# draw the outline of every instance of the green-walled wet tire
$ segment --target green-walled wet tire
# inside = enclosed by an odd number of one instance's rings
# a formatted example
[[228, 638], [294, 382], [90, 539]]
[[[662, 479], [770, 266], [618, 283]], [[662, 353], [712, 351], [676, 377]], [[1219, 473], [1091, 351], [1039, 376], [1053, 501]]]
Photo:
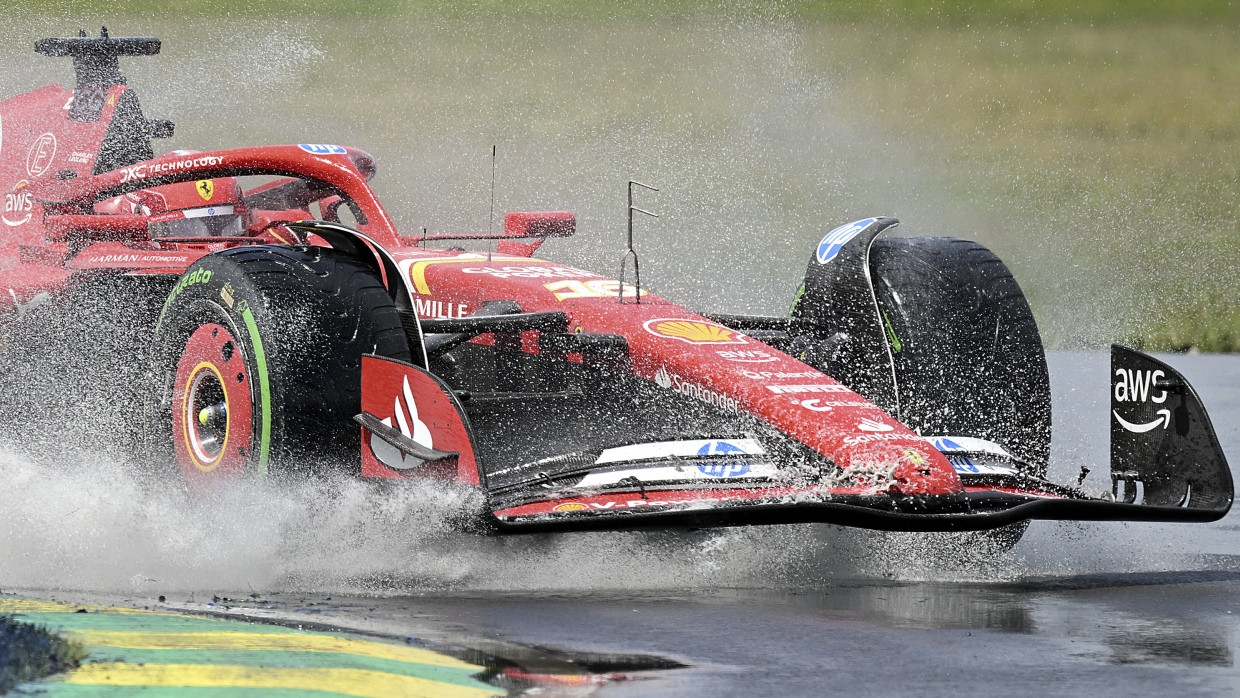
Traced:
[[367, 353], [408, 361], [409, 346], [395, 306], [384, 285], [367, 265], [333, 249], [317, 247], [256, 246], [236, 248], [204, 257], [188, 269], [168, 297], [156, 327], [153, 350], [157, 394], [146, 408], [148, 455], [158, 464], [174, 463], [190, 482], [242, 473], [253, 475], [340, 470], [353, 473], [360, 462], [360, 430], [351, 419], [360, 409], [360, 359]]
[[900, 401], [900, 420], [925, 435], [975, 436], [999, 443], [1026, 466], [1029, 475], [1044, 476], [1049, 462], [1051, 434], [1051, 401], [1049, 375], [1042, 340], [1027, 300], [1008, 268], [996, 255], [979, 243], [951, 237], [896, 237], [875, 239], [869, 259], [876, 296], [892, 351]]

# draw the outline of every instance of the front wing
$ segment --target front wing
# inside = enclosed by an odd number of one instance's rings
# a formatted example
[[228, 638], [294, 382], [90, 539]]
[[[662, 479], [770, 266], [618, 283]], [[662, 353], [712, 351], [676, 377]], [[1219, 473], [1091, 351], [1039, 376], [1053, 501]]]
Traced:
[[[990, 529], [1030, 519], [1204, 522], [1220, 519], [1229, 511], [1234, 494], [1232, 475], [1207, 413], [1193, 387], [1173, 367], [1139, 352], [1114, 344], [1111, 369], [1111, 492], [1099, 497], [1022, 473], [1019, 468], [987, 466], [988, 453], [948, 452], [947, 439], [932, 439], [957, 467], [963, 491], [929, 495], [906, 495], [878, 474], [841, 469], [789, 465], [783, 457], [744, 437], [692, 439], [654, 444], [630, 444], [588, 453], [571, 453], [492, 473], [475, 466], [468, 418], [450, 388], [419, 367], [369, 356], [363, 366], [363, 442], [374, 476], [417, 478], [422, 473], [457, 474], [458, 480], [483, 487], [487, 503], [483, 517], [489, 529], [501, 533], [666, 527], [709, 527], [819, 522], [884, 530], [919, 531], [960, 531]], [[956, 437], [955, 448], [988, 448], [982, 439]], [[368, 410], [380, 411], [395, 402], [396, 419], [383, 422]], [[402, 398], [372, 386], [403, 384]]]
[[679, 526], [702, 527], [810, 523], [824, 523], [891, 531], [961, 531], [991, 529], [1026, 520], [1099, 520], [1209, 522], [1225, 516], [1227, 510], [1123, 503], [1104, 499], [1057, 497], [991, 490], [928, 496], [923, 495], [853, 494], [817, 495], [805, 492], [794, 495], [756, 491], [745, 494], [701, 492], [646, 493], [646, 499], [630, 492], [621, 498], [603, 497], [575, 498], [542, 505], [525, 505], [494, 511], [497, 528], [503, 532], [539, 532], [596, 529], [620, 529]]
[[1031, 519], [1119, 521], [1206, 522], [1220, 519], [1229, 512], [1234, 493], [1230, 469], [1200, 398], [1182, 375], [1162, 361], [1119, 345], [1113, 345], [1111, 372], [1111, 492], [1102, 498], [1032, 477], [1013, 475], [962, 475], [964, 492], [939, 495], [876, 494], [875, 488], [828, 486], [746, 486], [738, 481], [721, 488], [687, 482], [682, 486], [633, 482], [624, 490], [604, 489], [553, 492], [531, 488], [519, 494], [519, 500], [496, 501], [491, 514], [500, 532], [525, 532], [682, 526], [700, 527], [803, 523], [816, 522], [894, 531], [961, 531], [991, 529]]

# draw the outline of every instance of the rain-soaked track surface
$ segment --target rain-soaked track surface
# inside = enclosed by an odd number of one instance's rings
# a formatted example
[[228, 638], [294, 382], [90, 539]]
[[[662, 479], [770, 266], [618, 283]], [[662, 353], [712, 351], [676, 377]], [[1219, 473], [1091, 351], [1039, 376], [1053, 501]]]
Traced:
[[[483, 647], [508, 643], [559, 648], [570, 652], [656, 655], [683, 662], [688, 668], [625, 672], [634, 680], [604, 684], [595, 695], [860, 695], [1228, 695], [1240, 691], [1235, 657], [1240, 639], [1240, 541], [1235, 513], [1220, 522], [1201, 526], [1036, 523], [1011, 555], [990, 566], [944, 571], [922, 562], [915, 543], [892, 543], [884, 572], [843, 571], [826, 558], [804, 562], [804, 583], [786, 574], [765, 588], [730, 589], [708, 581], [696, 586], [682, 575], [676, 590], [643, 589], [639, 565], [618, 585], [601, 573], [590, 590], [557, 591], [417, 592], [379, 598], [323, 594], [271, 595], [257, 601], [241, 592], [228, 613]], [[1071, 481], [1084, 463], [1095, 465], [1085, 488], [1105, 486], [1107, 356], [1057, 353], [1051, 358], [1056, 404], [1056, 449], [1052, 476]], [[1185, 372], [1204, 399], [1232, 462], [1240, 458], [1240, 357], [1175, 355], [1168, 360]], [[172, 595], [168, 605], [198, 611], [218, 611], [221, 606]], [[848, 541], [852, 533], [824, 530], [833, 540]], [[818, 549], [819, 559], [831, 556], [830, 546]], [[128, 596], [129, 603], [149, 603], [148, 598]]]
[[1228, 695], [1240, 682], [1234, 656], [1240, 617], [1240, 568], [1235, 572], [1134, 573], [1062, 578], [1013, 584], [858, 583], [793, 593], [704, 589], [697, 593], [445, 596], [379, 599], [334, 599], [330, 607], [308, 610], [320, 622], [352, 623], [396, 633], [457, 626], [458, 632], [582, 651], [659, 654], [690, 664], [690, 668], [628, 674], [634, 680], [603, 685], [598, 696], [668, 695], [1030, 695]]

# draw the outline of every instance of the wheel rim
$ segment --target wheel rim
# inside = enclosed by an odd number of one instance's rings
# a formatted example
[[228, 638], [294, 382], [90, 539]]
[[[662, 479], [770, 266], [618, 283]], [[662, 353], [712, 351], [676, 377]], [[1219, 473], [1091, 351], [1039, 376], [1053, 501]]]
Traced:
[[250, 381], [244, 355], [231, 332], [222, 325], [211, 323], [199, 326], [189, 337], [177, 365], [172, 403], [175, 451], [179, 467], [186, 479], [193, 481], [226, 477], [244, 470], [249, 461], [253, 431]]

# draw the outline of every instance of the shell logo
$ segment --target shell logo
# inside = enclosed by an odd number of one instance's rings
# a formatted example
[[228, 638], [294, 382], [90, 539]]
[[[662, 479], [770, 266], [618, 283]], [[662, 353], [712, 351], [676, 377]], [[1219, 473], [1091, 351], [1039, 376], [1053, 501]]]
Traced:
[[659, 337], [678, 340], [691, 344], [746, 344], [745, 335], [718, 324], [701, 321], [672, 318], [657, 318], [645, 322], [644, 327], [647, 332]]
[[578, 511], [582, 511], [588, 508], [585, 504], [579, 503], [562, 503], [554, 507], [553, 510], [559, 512]]

